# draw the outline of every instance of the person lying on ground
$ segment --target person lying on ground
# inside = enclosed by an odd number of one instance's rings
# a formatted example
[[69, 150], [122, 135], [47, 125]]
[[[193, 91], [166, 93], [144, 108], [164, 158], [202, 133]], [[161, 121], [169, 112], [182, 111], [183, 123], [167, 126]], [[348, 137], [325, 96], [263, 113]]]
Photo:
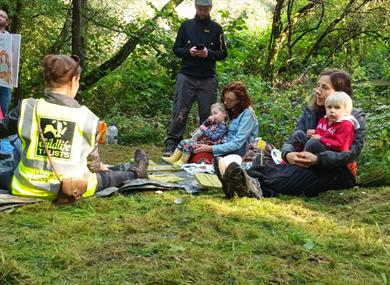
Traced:
[[[55, 171], [61, 179], [68, 177], [81, 177], [88, 180], [87, 191], [83, 193], [83, 197], [89, 196], [108, 187], [122, 185], [124, 181], [136, 178], [147, 178], [148, 157], [144, 150], [137, 149], [135, 155], [135, 163], [126, 171], [110, 171], [99, 159], [96, 136], [97, 132], [98, 117], [85, 106], [80, 105], [74, 98], [79, 88], [81, 70], [78, 56], [54, 55], [46, 55], [42, 63], [45, 90], [44, 97], [39, 99], [30, 98], [25, 99], [2, 120], [0, 120], [0, 139], [17, 133], [22, 141], [22, 150], [20, 162], [14, 172], [11, 189], [14, 195], [52, 199], [56, 199], [60, 188], [60, 183], [56, 177]], [[50, 157], [45, 152], [45, 143], [48, 150]], [[51, 157], [55, 170], [51, 167], [50, 158]], [[45, 141], [40, 136], [41, 131]]]

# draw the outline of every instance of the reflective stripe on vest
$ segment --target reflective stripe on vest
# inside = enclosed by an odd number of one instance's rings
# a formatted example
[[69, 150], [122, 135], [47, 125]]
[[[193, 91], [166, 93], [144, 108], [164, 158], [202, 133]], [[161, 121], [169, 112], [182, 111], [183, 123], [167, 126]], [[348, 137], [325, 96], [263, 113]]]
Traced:
[[[94, 194], [97, 183], [97, 179], [96, 174], [92, 174], [87, 167], [87, 158], [94, 146], [98, 119], [89, 109], [84, 106], [78, 108], [74, 108], [51, 103], [47, 102], [43, 99], [39, 99], [39, 106], [37, 111], [40, 122], [48, 148], [53, 160], [55, 168], [60, 177], [81, 177], [83, 176], [88, 178], [88, 190], [83, 196], [90, 196]], [[21, 160], [14, 174], [12, 185], [13, 194], [23, 196], [55, 198], [58, 192], [59, 186], [59, 182], [56, 178], [52, 169], [40, 138], [35, 114], [35, 110], [38, 100], [30, 98], [22, 101], [21, 114], [18, 124], [18, 132], [22, 142], [22, 151]]]

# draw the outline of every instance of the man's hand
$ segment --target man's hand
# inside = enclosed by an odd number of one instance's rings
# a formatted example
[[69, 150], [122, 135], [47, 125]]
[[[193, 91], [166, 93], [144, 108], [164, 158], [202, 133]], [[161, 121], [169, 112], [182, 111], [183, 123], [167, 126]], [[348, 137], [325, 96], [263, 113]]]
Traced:
[[191, 56], [196, 57], [207, 58], [208, 54], [208, 49], [206, 47], [202, 50], [197, 50], [195, 46], [194, 45], [191, 49], [190, 47], [189, 53], [190, 51]]
[[193, 152], [195, 153], [206, 152], [210, 152], [211, 154], [212, 150], [212, 146], [204, 144], [199, 144], [194, 150]]
[[203, 58], [207, 58], [208, 54], [208, 50], [205, 46], [204, 49], [199, 51], [199, 57]]
[[317, 134], [315, 134], [311, 136], [311, 140], [312, 139], [320, 140], [321, 138], [321, 136]]

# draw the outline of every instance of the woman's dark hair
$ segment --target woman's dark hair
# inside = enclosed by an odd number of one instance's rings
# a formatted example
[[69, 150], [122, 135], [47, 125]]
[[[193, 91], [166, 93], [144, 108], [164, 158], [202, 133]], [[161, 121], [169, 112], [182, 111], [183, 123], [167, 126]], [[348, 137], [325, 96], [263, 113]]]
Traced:
[[248, 91], [246, 87], [243, 82], [239, 81], [235, 81], [228, 84], [223, 88], [221, 97], [221, 101], [224, 102], [225, 98], [225, 94], [228, 92], [233, 92], [239, 101], [238, 104], [234, 106], [231, 110], [228, 110], [229, 118], [231, 119], [236, 117], [240, 114], [247, 108], [252, 105], [252, 101], [250, 97], [249, 96]]
[[[326, 70], [322, 72], [319, 76], [320, 77], [325, 76], [329, 76], [332, 86], [335, 91], [342, 91], [346, 93], [352, 98], [353, 94], [352, 84], [352, 80], [349, 74], [343, 71], [335, 69], [331, 70]], [[314, 111], [316, 116], [316, 122], [326, 114], [325, 107], [323, 107], [317, 106], [316, 101], [316, 96], [313, 96], [313, 99], [311, 103], [311, 107]]]
[[343, 71], [335, 69], [336, 70], [327, 70], [321, 73], [320, 77], [325, 75], [329, 76], [332, 84], [335, 91], [342, 91], [346, 93], [352, 98], [353, 98], [352, 80], [350, 75], [347, 73]]
[[71, 81], [73, 77], [77, 77], [80, 76], [81, 70], [79, 63], [79, 59], [77, 56], [55, 55], [48, 55], [44, 57], [42, 63], [43, 73], [43, 77], [46, 87], [51, 88], [58, 88]]

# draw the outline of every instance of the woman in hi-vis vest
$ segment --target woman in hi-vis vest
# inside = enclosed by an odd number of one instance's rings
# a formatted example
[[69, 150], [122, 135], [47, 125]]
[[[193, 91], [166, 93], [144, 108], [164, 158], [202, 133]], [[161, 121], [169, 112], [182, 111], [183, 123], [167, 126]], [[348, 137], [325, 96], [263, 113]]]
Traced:
[[[137, 148], [134, 159], [135, 163], [126, 171], [113, 171], [108, 169], [99, 160], [96, 137], [97, 133], [98, 118], [85, 106], [80, 105], [74, 98], [79, 87], [80, 71], [79, 60], [78, 56], [48, 55], [43, 60], [42, 65], [45, 88], [44, 97], [40, 99], [26, 98], [4, 118], [0, 122], [0, 139], [17, 133], [22, 141], [22, 148], [21, 159], [14, 173], [11, 186], [12, 194], [27, 197], [36, 197], [52, 199], [56, 198], [59, 190], [60, 184], [56, 177], [45, 150], [45, 143], [51, 157], [54, 167], [60, 178], [73, 177], [82, 177], [88, 180], [88, 187], [83, 197], [91, 196], [96, 192], [112, 186], [120, 186], [124, 181], [136, 178], [147, 178], [148, 157], [143, 150]], [[38, 124], [40, 125], [45, 142], [41, 140]]]

